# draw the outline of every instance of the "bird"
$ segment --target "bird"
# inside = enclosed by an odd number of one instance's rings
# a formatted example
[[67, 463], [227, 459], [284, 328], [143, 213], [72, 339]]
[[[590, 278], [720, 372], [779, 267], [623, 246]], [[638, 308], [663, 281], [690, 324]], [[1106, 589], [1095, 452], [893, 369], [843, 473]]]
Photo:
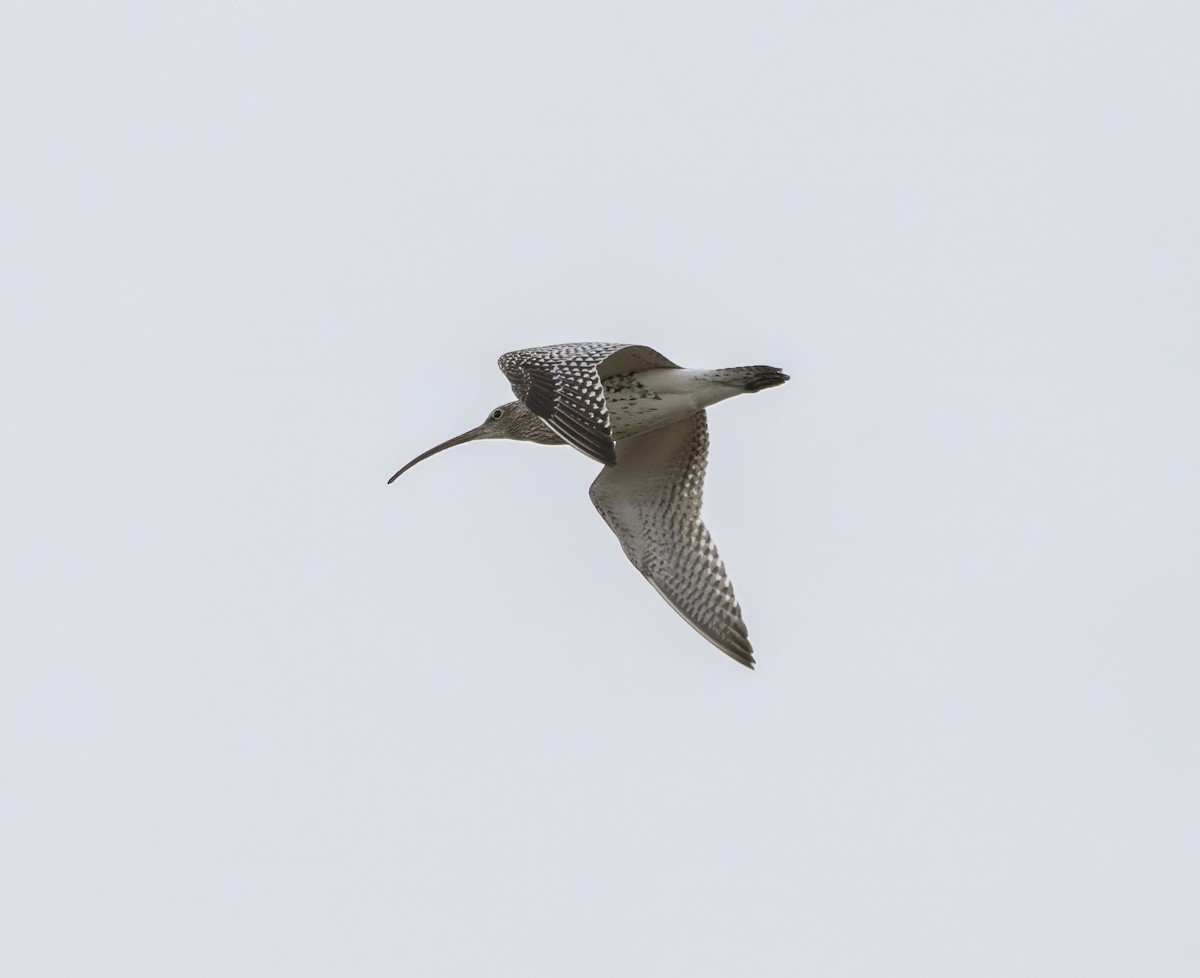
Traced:
[[502, 438], [548, 445], [569, 445], [604, 466], [588, 492], [592, 503], [617, 538], [627, 558], [683, 619], [718, 649], [746, 667], [754, 669], [754, 652], [730, 580], [700, 513], [709, 446], [706, 408], [728, 398], [781, 385], [791, 378], [779, 368], [761, 365], [710, 370], [685, 369], [648, 346], [580, 341], [506, 352], [497, 362], [517, 398], [491, 410], [481, 425], [431, 448], [406, 464], [387, 481], [389, 485], [418, 463], [449, 448], [477, 440]]

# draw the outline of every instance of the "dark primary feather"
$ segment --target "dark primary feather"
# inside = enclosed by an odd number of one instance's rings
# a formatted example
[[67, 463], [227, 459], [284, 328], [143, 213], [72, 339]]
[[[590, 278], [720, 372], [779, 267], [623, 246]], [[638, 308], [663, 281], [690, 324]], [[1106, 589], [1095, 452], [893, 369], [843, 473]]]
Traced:
[[648, 347], [615, 343], [570, 343], [514, 351], [503, 355], [498, 362], [518, 398], [564, 440], [588, 456], [607, 465], [615, 464], [617, 457], [602, 382], [607, 377], [640, 370], [678, 366]]

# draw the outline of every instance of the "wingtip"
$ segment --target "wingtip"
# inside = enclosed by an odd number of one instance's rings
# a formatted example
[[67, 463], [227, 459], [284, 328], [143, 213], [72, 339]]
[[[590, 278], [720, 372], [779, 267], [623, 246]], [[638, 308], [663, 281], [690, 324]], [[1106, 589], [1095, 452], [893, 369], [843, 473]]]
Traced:
[[550, 427], [573, 447], [594, 460], [608, 466], [617, 465], [616, 447], [611, 437], [604, 439], [583, 431], [570, 425], [564, 425], [557, 421]]
[[744, 635], [735, 634], [727, 637], [725, 641], [719, 641], [710, 635], [702, 632], [715, 646], [735, 661], [753, 671], [756, 666], [753, 649]]
[[756, 662], [752, 653], [742, 653], [728, 652], [731, 658], [752, 671], [756, 669]]

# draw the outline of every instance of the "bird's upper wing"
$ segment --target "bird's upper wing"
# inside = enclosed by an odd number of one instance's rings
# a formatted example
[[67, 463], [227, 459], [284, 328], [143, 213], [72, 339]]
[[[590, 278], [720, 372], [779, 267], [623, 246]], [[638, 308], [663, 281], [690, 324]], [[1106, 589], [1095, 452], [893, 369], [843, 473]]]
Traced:
[[598, 461], [611, 465], [617, 458], [602, 384], [605, 378], [647, 369], [678, 366], [649, 347], [614, 343], [573, 343], [513, 351], [502, 356], [498, 362], [518, 398], [556, 433], [572, 446]]
[[702, 412], [644, 434], [624, 439], [617, 444], [617, 464], [603, 469], [590, 488], [592, 502], [618, 538], [629, 559], [683, 618], [719, 649], [746, 666], [754, 668], [753, 650], [730, 581], [700, 514], [709, 441], [706, 414]]

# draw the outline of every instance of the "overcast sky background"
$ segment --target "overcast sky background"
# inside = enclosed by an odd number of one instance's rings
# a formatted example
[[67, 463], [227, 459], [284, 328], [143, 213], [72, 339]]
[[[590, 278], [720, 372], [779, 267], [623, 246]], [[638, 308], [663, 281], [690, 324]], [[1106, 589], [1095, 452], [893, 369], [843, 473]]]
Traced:
[[[0, 558], [0, 971], [9, 976], [235, 977], [370, 975], [1169, 978], [1200, 973], [1200, 394], [1200, 17], [1194, 3], [146, 3], [8, 3], [0, 17], [0, 418], [4, 477]], [[694, 634], [635, 572], [586, 496], [597, 466], [573, 451], [491, 441], [439, 456], [386, 487], [396, 467], [512, 397], [494, 359], [508, 349], [572, 340], [641, 342], [688, 366], [780, 365], [792, 383], [714, 408], [705, 515], [735, 584], [761, 665], [745, 671]]]

